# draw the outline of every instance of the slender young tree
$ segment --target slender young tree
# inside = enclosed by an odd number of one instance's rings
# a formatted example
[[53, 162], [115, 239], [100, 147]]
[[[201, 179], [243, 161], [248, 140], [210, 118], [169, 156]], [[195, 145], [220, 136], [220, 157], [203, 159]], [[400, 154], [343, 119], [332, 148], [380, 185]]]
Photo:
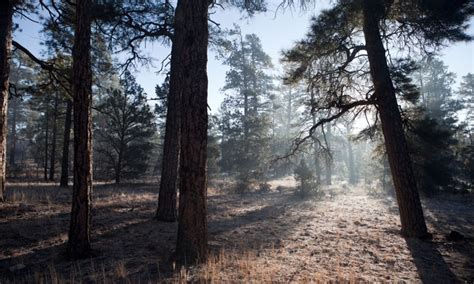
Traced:
[[347, 139], [347, 148], [348, 164], [348, 168], [349, 176], [348, 180], [350, 184], [354, 185], [357, 184], [358, 181], [357, 170], [355, 166], [354, 156], [354, 152], [352, 142], [350, 137], [348, 138]]
[[7, 127], [7, 113], [9, 93], [9, 80], [10, 64], [12, 40], [12, 28], [13, 6], [13, 0], [4, 0], [0, 2], [0, 202], [4, 201], [4, 197], [6, 178], [6, 157]]
[[97, 126], [94, 131], [95, 138], [95, 153], [99, 160], [103, 160], [104, 169], [108, 173], [112, 173], [116, 183], [120, 183], [122, 178], [139, 177], [147, 171], [149, 154], [153, 148], [152, 138], [156, 132], [155, 116], [147, 103], [146, 95], [131, 73], [126, 71], [120, 81], [120, 89], [113, 90], [99, 99], [94, 108], [99, 111], [95, 117], [97, 121]]
[[60, 187], [68, 187], [69, 173], [69, 154], [70, 140], [70, 136], [72, 125], [72, 111], [73, 107], [71, 99], [66, 99], [66, 109], [64, 125], [63, 142], [62, 151], [61, 166], [61, 170]]
[[325, 158], [325, 184], [327, 185], [331, 185], [332, 183], [332, 174], [333, 162], [333, 158], [331, 154], [332, 134], [332, 129], [330, 124], [327, 124], [326, 132], [323, 132], [324, 139], [326, 148], [328, 153]]
[[56, 152], [57, 136], [57, 130], [58, 113], [59, 101], [58, 94], [56, 93], [54, 98], [52, 124], [53, 122], [52, 130], [51, 145], [50, 162], [49, 181], [54, 181], [55, 177]]
[[91, 0], [78, 0], [76, 3], [75, 27], [73, 53], [73, 72], [72, 81], [74, 100], [74, 113], [73, 117], [74, 123], [74, 175], [72, 209], [68, 243], [68, 253], [73, 258], [80, 258], [88, 256], [91, 248], [90, 241], [90, 217], [92, 182], [92, 126], [91, 117], [92, 89], [91, 55], [90, 51], [91, 27]]
[[171, 89], [176, 88], [182, 101], [180, 105], [181, 109], [181, 146], [179, 175], [180, 179], [180, 200], [178, 220], [178, 234], [176, 248], [177, 259], [185, 263], [190, 263], [206, 261], [208, 252], [207, 237], [207, 180], [206, 173], [208, 117], [207, 108], [207, 90], [208, 86], [207, 71], [207, 51], [209, 35], [208, 26], [208, 8], [211, 2], [207, 0], [178, 0], [176, 8], [174, 25], [175, 33], [172, 45], [170, 84]]
[[44, 126], [45, 131], [44, 146], [44, 153], [43, 170], [44, 180], [47, 181], [48, 179], [48, 164], [49, 144], [49, 130], [50, 110], [49, 110], [47, 105], [46, 104], [46, 109], [44, 119], [45, 117]]

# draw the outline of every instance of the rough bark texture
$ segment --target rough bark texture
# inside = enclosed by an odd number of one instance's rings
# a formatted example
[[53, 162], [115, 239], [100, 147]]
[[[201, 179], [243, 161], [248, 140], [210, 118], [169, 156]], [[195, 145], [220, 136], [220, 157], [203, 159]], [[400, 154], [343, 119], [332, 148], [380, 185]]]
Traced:
[[182, 99], [180, 171], [180, 191], [178, 236], [177, 240], [176, 255], [179, 261], [187, 264], [206, 261], [208, 252], [207, 239], [207, 183], [206, 172], [208, 115], [207, 110], [207, 90], [208, 86], [207, 71], [208, 21], [208, 0], [178, 0], [175, 18], [175, 37], [173, 42], [172, 55], [177, 68], [174, 79], [180, 82], [179, 92]]
[[180, 90], [181, 84], [178, 80], [174, 79], [180, 75], [175, 73], [180, 70], [174, 61], [178, 58], [174, 57], [171, 64], [170, 90], [167, 99], [167, 111], [165, 135], [162, 163], [160, 184], [158, 206], [156, 217], [159, 221], [174, 222], [177, 220], [177, 194], [178, 174], [179, 162], [180, 140], [180, 114], [181, 108]]
[[73, 71], [72, 84], [74, 93], [74, 177], [71, 219], [69, 234], [68, 249], [69, 255], [73, 258], [79, 258], [86, 257], [90, 252], [90, 216], [92, 181], [92, 130], [91, 126], [92, 78], [90, 56], [90, 45], [91, 27], [90, 8], [91, 4], [90, 0], [77, 0], [76, 6], [75, 33], [73, 51]]
[[72, 102], [69, 98], [66, 103], [66, 115], [64, 125], [63, 150], [62, 148], [61, 174], [60, 183], [60, 187], [68, 187], [69, 173], [69, 155], [70, 139], [70, 135], [72, 124]]
[[379, 15], [383, 12], [381, 4], [378, 0], [365, 0], [363, 3], [363, 28], [370, 67], [371, 74], [374, 85], [384, 138], [399, 208], [402, 228], [402, 233], [408, 237], [425, 237], [428, 235], [427, 230], [410, 158], [402, 124], [401, 118], [385, 55], [385, 50], [381, 39], [379, 27]]
[[2, 0], [0, 3], [0, 202], [5, 200], [4, 199], [6, 176], [6, 152], [7, 130], [7, 112], [9, 92], [9, 76], [12, 39], [12, 25], [13, 3], [9, 0]]

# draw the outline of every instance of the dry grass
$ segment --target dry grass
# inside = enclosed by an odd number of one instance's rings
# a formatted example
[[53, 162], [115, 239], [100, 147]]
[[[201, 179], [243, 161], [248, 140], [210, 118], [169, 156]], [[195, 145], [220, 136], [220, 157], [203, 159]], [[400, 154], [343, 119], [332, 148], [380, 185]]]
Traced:
[[[403, 239], [398, 233], [399, 223], [396, 205], [391, 197], [371, 197], [361, 188], [346, 188], [335, 186], [324, 188], [328, 196], [319, 200], [303, 200], [294, 195], [294, 180], [290, 178], [269, 182], [273, 188], [269, 193], [241, 195], [226, 193], [229, 181], [214, 181], [209, 190], [209, 232], [210, 255], [206, 263], [198, 266], [180, 267], [170, 261], [176, 234], [176, 224], [160, 223], [153, 220], [156, 203], [156, 184], [131, 184], [119, 186], [102, 184], [95, 187], [93, 213], [93, 247], [97, 250], [94, 258], [71, 262], [63, 254], [66, 241], [70, 207], [70, 189], [60, 189], [50, 184], [16, 184], [9, 187], [9, 202], [0, 205], [0, 283], [26, 282], [45, 283], [112, 283], [161, 282], [178, 283], [197, 282], [201, 283], [246, 282], [263, 283], [274, 282], [323, 283], [330, 282], [432, 282], [473, 281], [474, 269], [473, 230], [474, 210], [471, 199], [456, 197], [433, 199], [424, 202], [429, 228], [434, 234], [434, 240], [430, 242]], [[460, 231], [471, 239], [460, 242], [448, 242], [444, 235], [451, 230]]]

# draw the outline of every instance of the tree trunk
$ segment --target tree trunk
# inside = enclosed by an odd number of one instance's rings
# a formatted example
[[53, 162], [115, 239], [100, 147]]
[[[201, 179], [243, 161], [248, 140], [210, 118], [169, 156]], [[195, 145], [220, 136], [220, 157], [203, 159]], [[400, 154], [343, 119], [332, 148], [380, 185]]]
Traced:
[[326, 165], [325, 181], [326, 185], [331, 185], [332, 183], [332, 161], [330, 145], [331, 136], [332, 136], [331, 128], [330, 124], [327, 124], [327, 131], [325, 135], [324, 133], [325, 138], [324, 136], [326, 147], [328, 152], [325, 159]]
[[353, 185], [356, 184], [357, 184], [358, 180], [357, 176], [356, 169], [354, 161], [354, 155], [351, 141], [348, 138], [347, 142], [348, 158], [348, 163], [349, 179], [349, 183]]
[[45, 132], [44, 159], [44, 170], [43, 168], [44, 180], [47, 181], [48, 179], [48, 164], [49, 144], [49, 111], [48, 106], [46, 106], [45, 121]]
[[9, 135], [10, 139], [10, 144], [9, 142], [10, 148], [9, 163], [8, 163], [10, 167], [14, 167], [16, 163], [16, 155], [17, 133], [17, 120], [18, 116], [19, 98], [14, 97], [13, 99], [12, 97], [10, 104], [11, 104], [12, 116], [11, 115], [12, 121], [8, 124], [10, 124], [11, 128]]
[[173, 41], [172, 56], [175, 64], [171, 79], [177, 80], [180, 84], [179, 92], [182, 98], [180, 172], [180, 195], [178, 223], [178, 234], [176, 252], [178, 259], [185, 263], [203, 262], [207, 260], [208, 249], [207, 242], [207, 180], [206, 173], [208, 117], [207, 108], [207, 90], [208, 86], [207, 71], [207, 52], [209, 32], [208, 27], [208, 7], [211, 1], [205, 0], [178, 0], [175, 18], [175, 36]]
[[120, 147], [120, 153], [119, 151], [118, 156], [117, 163], [115, 169], [115, 182], [116, 184], [120, 184], [121, 175], [122, 163], [123, 143]]
[[0, 82], [0, 157], [0, 202], [4, 201], [6, 177], [6, 155], [7, 129], [7, 114], [9, 91], [9, 81], [10, 63], [12, 39], [12, 26], [13, 4], [11, 0], [0, 1]]
[[58, 96], [56, 93], [54, 101], [53, 116], [52, 140], [51, 144], [52, 142], [50, 157], [50, 166], [49, 179], [50, 181], [54, 181], [55, 173], [56, 151], [57, 125], [58, 107], [59, 99], [58, 101]]
[[385, 55], [385, 50], [381, 39], [379, 27], [379, 17], [383, 12], [383, 8], [380, 1], [376, 0], [365, 0], [363, 3], [363, 28], [372, 79], [374, 86], [382, 127], [387, 152], [398, 203], [402, 228], [402, 233], [408, 237], [425, 237], [428, 235], [411, 161], [405, 137], [399, 110], [392, 81], [390, 75]]
[[72, 123], [72, 102], [69, 98], [66, 103], [66, 114], [64, 125], [64, 129], [63, 146], [62, 153], [61, 172], [60, 187], [68, 187], [69, 171], [69, 153], [70, 139], [70, 135]]
[[388, 192], [389, 188], [388, 180], [387, 179], [387, 175], [389, 174], [388, 163], [386, 156], [384, 154], [382, 162], [383, 163], [382, 176], [382, 188], [384, 192]]
[[319, 153], [318, 148], [317, 141], [314, 141], [313, 148], [314, 161], [315, 169], [315, 176], [317, 184], [320, 185], [321, 183], [321, 166], [319, 157]]
[[[318, 142], [316, 131], [313, 134], [313, 147], [314, 163], [316, 175], [316, 181], [319, 186], [321, 183], [321, 169], [319, 147], [319, 140]], [[291, 127], [291, 97], [289, 100], [289, 104], [288, 121], [287, 123], [288, 127]], [[315, 96], [313, 88], [311, 88], [310, 95], [311, 102], [311, 106], [315, 106]], [[312, 111], [311, 110], [312, 121], [313, 125], [316, 125], [317, 121], [316, 112]]]
[[[247, 155], [249, 151], [249, 116], [250, 109], [249, 104], [249, 87], [247, 69], [248, 71], [244, 43], [241, 31], [239, 31], [240, 39], [241, 53], [242, 57], [241, 60], [242, 64], [241, 66], [243, 82], [244, 109], [243, 117], [244, 143], [243, 147], [244, 149], [244, 153]], [[247, 164], [247, 158], [246, 161]]]
[[88, 256], [90, 252], [90, 216], [92, 181], [92, 138], [91, 115], [92, 91], [92, 77], [90, 55], [91, 17], [90, 16], [91, 0], [77, 0], [76, 5], [75, 30], [73, 52], [73, 74], [72, 81], [74, 100], [73, 104], [74, 112], [74, 175], [72, 208], [69, 234], [68, 249], [69, 255], [73, 258], [80, 258]]
[[121, 169], [120, 171], [120, 166], [118, 166], [115, 171], [115, 184], [120, 184], [120, 175]]
[[176, 58], [172, 58], [171, 68], [170, 87], [167, 99], [167, 108], [164, 145], [163, 152], [161, 173], [158, 206], [156, 215], [156, 219], [160, 221], [173, 222], [177, 221], [177, 196], [178, 174], [179, 163], [180, 141], [180, 137], [181, 95], [180, 91], [181, 83], [175, 79], [178, 75], [174, 74], [177, 70], [175, 62]]

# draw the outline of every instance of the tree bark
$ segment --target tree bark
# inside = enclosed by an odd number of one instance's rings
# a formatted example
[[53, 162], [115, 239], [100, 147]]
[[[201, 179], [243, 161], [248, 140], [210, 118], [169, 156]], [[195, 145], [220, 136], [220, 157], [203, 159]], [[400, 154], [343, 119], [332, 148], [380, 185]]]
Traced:
[[7, 113], [9, 93], [9, 80], [10, 64], [12, 40], [12, 26], [13, 4], [11, 0], [4, 0], [0, 2], [0, 202], [4, 201], [6, 177], [6, 153], [7, 131]]
[[63, 144], [62, 155], [61, 170], [60, 187], [68, 187], [69, 173], [69, 153], [70, 139], [70, 135], [72, 124], [72, 101], [69, 99], [67, 99], [66, 106], [66, 114], [64, 125], [64, 131]]
[[181, 121], [180, 185], [180, 201], [178, 221], [178, 233], [176, 251], [176, 255], [181, 262], [186, 263], [206, 262], [208, 253], [207, 238], [207, 180], [206, 173], [208, 117], [207, 108], [207, 90], [208, 86], [207, 71], [207, 51], [209, 34], [208, 27], [208, 12], [209, 0], [178, 0], [175, 17], [175, 35], [172, 50], [172, 57], [174, 57], [174, 77], [169, 78], [180, 81], [179, 91], [182, 100], [181, 107], [182, 112]]
[[53, 118], [52, 137], [50, 159], [50, 166], [49, 179], [50, 181], [54, 181], [55, 175], [55, 170], [56, 154], [57, 126], [58, 106], [59, 101], [58, 99], [58, 95], [56, 94], [54, 99]]
[[173, 222], [177, 221], [177, 196], [178, 174], [179, 163], [180, 141], [180, 120], [181, 104], [180, 91], [181, 83], [175, 79], [178, 75], [176, 74], [177, 70], [175, 61], [177, 57], [173, 57], [171, 64], [170, 87], [167, 99], [167, 108], [164, 145], [163, 152], [161, 173], [158, 206], [156, 215], [156, 219], [160, 221]]
[[382, 127], [387, 152], [398, 203], [403, 234], [408, 237], [424, 237], [428, 236], [427, 230], [410, 157], [408, 150], [394, 88], [390, 75], [388, 66], [385, 55], [385, 50], [381, 39], [379, 27], [380, 16], [383, 12], [383, 8], [381, 2], [377, 0], [364, 0], [363, 5], [363, 28], [372, 79], [374, 86]]
[[68, 252], [71, 257], [76, 259], [86, 257], [90, 254], [90, 218], [92, 182], [92, 138], [91, 115], [92, 91], [92, 76], [90, 54], [91, 20], [91, 0], [77, 0], [76, 5], [75, 30], [73, 52], [73, 74], [72, 81], [74, 100], [73, 104], [74, 114], [74, 176], [72, 208], [69, 235], [68, 248]]

